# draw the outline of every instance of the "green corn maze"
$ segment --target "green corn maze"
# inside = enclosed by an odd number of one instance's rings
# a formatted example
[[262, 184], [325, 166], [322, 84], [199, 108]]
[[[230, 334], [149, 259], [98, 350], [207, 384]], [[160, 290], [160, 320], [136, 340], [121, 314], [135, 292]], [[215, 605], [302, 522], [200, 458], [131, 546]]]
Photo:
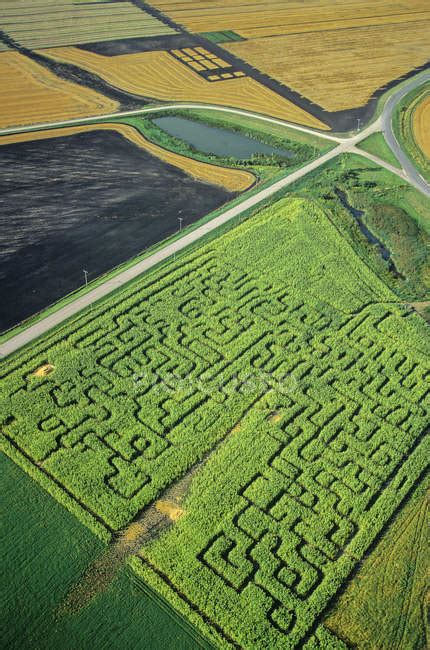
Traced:
[[[295, 648], [310, 642], [329, 605], [427, 467], [430, 367], [424, 321], [390, 291], [356, 255], [319, 205], [307, 200], [285, 197], [220, 237], [145, 277], [4, 364], [0, 398], [1, 448], [97, 534], [107, 540], [126, 526], [165, 490], [197, 466], [184, 506], [184, 515], [159, 538], [144, 546], [131, 562], [134, 570], [220, 646], [251, 648]], [[48, 363], [54, 370], [41, 378], [33, 373]]]

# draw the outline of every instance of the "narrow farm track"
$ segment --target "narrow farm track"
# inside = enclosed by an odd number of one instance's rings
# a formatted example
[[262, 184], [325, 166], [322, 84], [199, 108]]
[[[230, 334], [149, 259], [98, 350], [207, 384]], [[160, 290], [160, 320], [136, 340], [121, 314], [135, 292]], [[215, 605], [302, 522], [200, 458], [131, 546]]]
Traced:
[[[400, 100], [413, 89], [421, 85], [430, 79], [430, 71], [413, 78], [390, 96], [384, 107], [382, 115], [368, 127], [349, 138], [341, 138], [278, 120], [240, 110], [194, 104], [177, 104], [103, 116], [104, 119], [181, 108], [208, 108], [215, 111], [221, 111], [247, 115], [265, 121], [284, 125], [289, 128], [310, 133], [337, 142], [336, 147], [299, 169], [242, 201], [210, 221], [166, 246], [85, 294], [14, 336], [0, 345], [0, 357], [6, 357], [77, 314], [81, 311], [165, 260], [174, 255], [244, 212], [257, 206], [277, 193], [341, 154], [349, 152], [366, 157], [408, 182], [430, 198], [430, 188], [404, 154], [394, 136], [391, 125], [393, 111]], [[389, 145], [401, 163], [403, 169], [399, 170], [388, 163], [356, 147], [358, 143], [379, 130], [383, 131]], [[53, 128], [91, 123], [96, 124], [101, 117], [39, 125], [24, 129], [5, 129], [0, 132], [0, 136], [27, 131], [36, 131], [43, 128]]]
[[341, 143], [345, 139], [328, 134], [323, 131], [319, 131], [300, 125], [276, 118], [272, 118], [267, 116], [242, 109], [237, 109], [202, 103], [182, 103], [176, 102], [157, 106], [153, 106], [130, 111], [117, 112], [113, 113], [84, 118], [53, 122], [41, 123], [20, 127], [15, 127], [0, 129], [0, 136], [20, 133], [25, 132], [32, 132], [47, 128], [55, 128], [85, 124], [96, 124], [102, 119], [108, 119], [135, 116], [150, 113], [156, 113], [165, 111], [185, 109], [196, 110], [202, 109], [241, 115], [274, 124], [286, 126], [291, 129], [314, 135], [329, 140]]

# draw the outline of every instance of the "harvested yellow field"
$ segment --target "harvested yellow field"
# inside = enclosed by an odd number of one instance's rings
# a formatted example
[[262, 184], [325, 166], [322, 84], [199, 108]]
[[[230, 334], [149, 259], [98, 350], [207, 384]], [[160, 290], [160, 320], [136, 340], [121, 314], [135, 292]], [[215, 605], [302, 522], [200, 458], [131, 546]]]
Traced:
[[103, 123], [101, 124], [84, 125], [8, 135], [0, 137], [0, 146], [9, 144], [54, 138], [71, 136], [78, 133], [105, 130], [115, 131], [139, 147], [169, 164], [173, 165], [198, 180], [220, 186], [230, 191], [244, 191], [255, 182], [255, 177], [249, 172], [236, 169], [222, 167], [194, 160], [167, 150], [149, 141], [136, 129], [129, 125], [117, 123]]
[[43, 54], [64, 62], [72, 63], [98, 75], [112, 85], [132, 93], [165, 101], [195, 102], [225, 106], [253, 111], [274, 117], [320, 129], [328, 129], [326, 125], [297, 106], [251, 78], [247, 77], [228, 79], [219, 83], [208, 82], [165, 51], [156, 51], [107, 57], [72, 47], [41, 50]]
[[365, 27], [348, 30], [334, 30], [313, 33], [311, 42], [308, 33], [259, 39], [225, 44], [226, 48], [234, 54], [295, 90], [329, 111], [343, 110], [365, 105], [375, 91], [386, 84], [425, 63], [428, 58], [428, 39], [430, 31], [430, 20], [421, 22], [378, 27]]
[[0, 127], [4, 128], [14, 126], [28, 125], [40, 122], [61, 120], [109, 113], [118, 109], [119, 104], [94, 91], [61, 79], [32, 60], [17, 52], [8, 51], [0, 54]]
[[291, 34], [376, 25], [396, 24], [413, 20], [417, 22], [429, 18], [430, 12], [427, 0], [405, 0], [398, 2], [391, 2], [384, 0], [315, 0], [286, 0], [282, 1], [278, 0], [201, 0], [197, 2], [170, 0], [155, 0], [152, 5], [180, 24], [193, 32], [210, 32], [232, 30], [247, 39], [260, 38], [276, 35]]
[[79, 4], [72, 0], [34, 2], [36, 0], [20, 0], [18, 8], [16, 0], [1, 0], [2, 27], [8, 35], [21, 45], [31, 49], [60, 46], [133, 37], [148, 37], [174, 33], [174, 30], [141, 8], [128, 1], [91, 3], [86, 1]]
[[343, 110], [366, 104], [375, 90], [426, 62], [429, 56], [430, 8], [427, 0], [401, 0], [397, 2], [382, 0], [309, 0], [303, 1], [237, 0], [201, 0], [197, 2], [157, 0], [155, 6], [178, 23], [195, 32], [211, 32], [231, 30], [248, 40], [224, 43], [224, 47], [238, 57], [305, 96], [329, 111]]
[[413, 118], [413, 129], [414, 137], [418, 145], [426, 157], [430, 160], [430, 93], [418, 104], [414, 111]]

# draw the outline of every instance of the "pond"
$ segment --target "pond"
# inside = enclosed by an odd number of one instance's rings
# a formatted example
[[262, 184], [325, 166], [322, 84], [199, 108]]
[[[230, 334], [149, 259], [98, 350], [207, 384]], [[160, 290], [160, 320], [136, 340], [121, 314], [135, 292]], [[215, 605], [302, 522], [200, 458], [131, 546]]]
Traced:
[[286, 158], [294, 158], [294, 152], [274, 147], [234, 131], [218, 127], [211, 126], [185, 118], [169, 116], [153, 119], [154, 124], [169, 134], [184, 141], [199, 151], [206, 153], [211, 153], [221, 157], [232, 157], [242, 160], [249, 159], [255, 154], [276, 154]]

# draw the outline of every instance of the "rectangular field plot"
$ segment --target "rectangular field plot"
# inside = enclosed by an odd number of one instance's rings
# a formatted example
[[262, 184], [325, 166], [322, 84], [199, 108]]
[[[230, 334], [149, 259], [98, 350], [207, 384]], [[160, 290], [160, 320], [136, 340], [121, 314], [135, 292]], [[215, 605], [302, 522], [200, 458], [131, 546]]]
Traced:
[[202, 47], [197, 47], [193, 48], [187, 48], [170, 50], [170, 54], [183, 64], [187, 66], [192, 70], [199, 73], [202, 78], [208, 81], [222, 81], [228, 79], [232, 79], [246, 76], [244, 72], [235, 68], [229, 63], [217, 57], [217, 55]]
[[[221, 646], [296, 648], [317, 623], [332, 598], [423, 471], [428, 457], [429, 353], [424, 322], [407, 307], [395, 304], [395, 297], [358, 258], [321, 209], [310, 200], [285, 198], [225, 235], [144, 278], [4, 365], [0, 399], [2, 449], [95, 531], [105, 535], [126, 526], [138, 512], [194, 467], [194, 477], [181, 519], [159, 539], [143, 548], [133, 568]], [[46, 363], [52, 365], [50, 374], [36, 373]]]
[[204, 36], [208, 40], [214, 43], [221, 43], [233, 41], [240, 41], [244, 39], [233, 31], [225, 30], [227, 31], [209, 32], [205, 32], [200, 35]]
[[32, 0], [23, 0], [18, 7], [16, 2], [3, 1], [1, 6], [2, 20], [2, 27], [8, 36], [21, 45], [30, 49], [45, 48], [92, 42], [138, 37], [151, 37], [176, 33], [172, 28], [130, 2], [88, 2], [78, 4], [70, 0], [63, 0], [60, 4], [51, 0], [36, 1]]

